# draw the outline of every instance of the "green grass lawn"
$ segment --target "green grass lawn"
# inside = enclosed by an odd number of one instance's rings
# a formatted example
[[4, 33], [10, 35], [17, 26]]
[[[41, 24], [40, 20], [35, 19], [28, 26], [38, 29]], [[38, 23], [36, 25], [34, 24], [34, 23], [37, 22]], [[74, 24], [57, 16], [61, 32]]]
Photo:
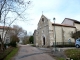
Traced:
[[[64, 51], [64, 52], [68, 59], [69, 58], [75, 60], [80, 60], [80, 49], [79, 48], [77, 49], [69, 49]], [[66, 58], [56, 56], [55, 59], [58, 60], [65, 60]]]
[[60, 57], [56, 57], [56, 60], [66, 60], [64, 58]]
[[12, 52], [6, 56], [7, 57], [3, 60], [9, 60], [18, 52], [19, 48], [14, 48]]
[[80, 49], [69, 49], [65, 51], [65, 53], [67, 57], [72, 59], [75, 60], [80, 60]]
[[2, 60], [15, 48], [10, 47], [12, 48], [8, 48], [1, 52], [0, 50], [0, 60]]

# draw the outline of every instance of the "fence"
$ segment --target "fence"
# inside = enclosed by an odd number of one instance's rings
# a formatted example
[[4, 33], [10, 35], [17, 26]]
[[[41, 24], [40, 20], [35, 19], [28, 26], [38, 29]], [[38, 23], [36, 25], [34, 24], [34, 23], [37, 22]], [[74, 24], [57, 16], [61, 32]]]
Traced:
[[[68, 43], [70, 42], [56, 42], [56, 47], [74, 47], [75, 45], [75, 43], [73, 42]], [[55, 43], [53, 43], [53, 46], [55, 46]]]

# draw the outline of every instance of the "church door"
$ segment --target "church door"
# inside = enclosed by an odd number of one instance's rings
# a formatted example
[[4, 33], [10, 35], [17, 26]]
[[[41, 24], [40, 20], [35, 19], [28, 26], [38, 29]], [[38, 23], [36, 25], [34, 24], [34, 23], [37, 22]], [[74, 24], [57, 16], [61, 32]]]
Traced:
[[43, 37], [43, 45], [45, 45], [45, 37]]

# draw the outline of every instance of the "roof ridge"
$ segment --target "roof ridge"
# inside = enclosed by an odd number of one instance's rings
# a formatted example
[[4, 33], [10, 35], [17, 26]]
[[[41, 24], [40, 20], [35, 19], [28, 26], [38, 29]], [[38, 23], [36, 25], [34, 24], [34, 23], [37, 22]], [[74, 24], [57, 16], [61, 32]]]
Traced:
[[80, 22], [80, 21], [74, 19], [68, 18], [64, 18], [67, 19], [71, 20], [75, 22]]
[[70, 25], [62, 24], [54, 23], [56, 24], [52, 23], [52, 25], [61, 26], [70, 27], [74, 27], [75, 29], [75, 27]]
[[43, 16], [49, 20], [49, 18], [42, 14], [41, 18]]

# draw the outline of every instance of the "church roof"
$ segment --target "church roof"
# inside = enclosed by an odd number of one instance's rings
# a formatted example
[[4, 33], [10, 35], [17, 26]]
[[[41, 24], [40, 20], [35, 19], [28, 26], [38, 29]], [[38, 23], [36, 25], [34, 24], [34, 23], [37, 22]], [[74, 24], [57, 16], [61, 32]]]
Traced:
[[66, 19], [76, 22], [74, 23], [79, 23], [80, 25], [80, 21], [78, 21], [74, 19], [69, 18], [65, 18], [64, 21]]
[[43, 17], [47, 19], [49, 19], [47, 17], [42, 14], [41, 19]]
[[60, 26], [69, 27], [76, 28], [76, 27], [68, 25], [59, 24], [55, 23], [57, 24], [52, 23], [52, 26], [56, 25], [54, 26]]

